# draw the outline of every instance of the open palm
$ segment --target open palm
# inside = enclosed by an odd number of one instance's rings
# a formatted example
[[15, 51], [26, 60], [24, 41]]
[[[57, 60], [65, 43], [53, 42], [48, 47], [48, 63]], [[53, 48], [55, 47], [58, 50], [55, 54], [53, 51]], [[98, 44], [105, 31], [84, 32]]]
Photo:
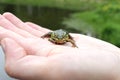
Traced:
[[46, 39], [39, 38], [43, 35], [51, 30], [49, 30], [41, 27], [35, 24], [28, 22], [25, 23], [23, 22], [12, 14], [10, 13], [6, 13], [2, 15], [0, 15], [0, 37], [1, 43], [5, 52], [6, 58], [6, 70], [9, 75], [13, 77], [15, 77], [19, 79], [34, 80], [85, 80], [115, 80], [118, 75], [119, 71], [118, 72], [119, 67], [120, 67], [118, 63], [120, 63], [119, 60], [120, 49], [110, 44], [100, 40], [86, 36], [78, 34], [71, 34], [73, 37], [78, 47], [79, 48], [74, 48], [68, 43], [64, 45], [56, 45], [50, 42]]

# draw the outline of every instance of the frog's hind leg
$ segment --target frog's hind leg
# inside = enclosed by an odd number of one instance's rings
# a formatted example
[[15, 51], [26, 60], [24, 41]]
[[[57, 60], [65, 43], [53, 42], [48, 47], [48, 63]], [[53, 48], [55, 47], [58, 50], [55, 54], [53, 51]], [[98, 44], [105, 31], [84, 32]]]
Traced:
[[68, 37], [69, 35], [69, 39], [73, 40], [73, 38], [69, 33]]
[[67, 42], [70, 42], [72, 45], [72, 47], [77, 47], [78, 49], [77, 45], [76, 45], [74, 40], [68, 39]]
[[51, 36], [51, 32], [47, 33], [40, 37], [43, 38], [49, 38]]

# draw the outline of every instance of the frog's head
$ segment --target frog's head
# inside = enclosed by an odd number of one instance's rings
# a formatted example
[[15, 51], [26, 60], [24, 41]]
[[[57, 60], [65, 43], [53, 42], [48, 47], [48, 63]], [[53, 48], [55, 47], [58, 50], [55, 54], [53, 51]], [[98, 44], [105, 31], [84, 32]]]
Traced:
[[57, 43], [65, 43], [69, 37], [69, 34], [65, 31], [61, 29], [59, 30], [57, 30], [51, 33], [51, 37], [49, 37]]

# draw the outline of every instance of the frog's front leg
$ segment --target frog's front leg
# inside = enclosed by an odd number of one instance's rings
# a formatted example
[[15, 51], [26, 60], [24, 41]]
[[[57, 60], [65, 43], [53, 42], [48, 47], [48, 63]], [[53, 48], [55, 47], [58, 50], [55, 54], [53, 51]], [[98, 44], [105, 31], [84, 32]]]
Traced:
[[47, 39], [51, 42], [56, 44], [55, 40], [54, 40], [51, 38]]
[[43, 38], [49, 38], [51, 36], [51, 32], [47, 33], [40, 37]]
[[78, 49], [77, 45], [76, 45], [74, 40], [68, 39], [67, 42], [70, 42], [72, 45], [72, 47], [77, 47]]

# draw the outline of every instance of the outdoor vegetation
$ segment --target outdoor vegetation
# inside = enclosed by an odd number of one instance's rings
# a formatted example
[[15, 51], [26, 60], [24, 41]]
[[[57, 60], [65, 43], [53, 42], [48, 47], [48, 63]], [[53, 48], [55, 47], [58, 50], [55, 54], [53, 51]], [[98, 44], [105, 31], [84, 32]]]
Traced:
[[[118, 0], [1, 0], [0, 3], [3, 4], [19, 5], [26, 6], [31, 6], [35, 7], [32, 9], [34, 9], [37, 7], [47, 7], [47, 9], [55, 8], [52, 13], [55, 13], [51, 15], [50, 16], [51, 11], [43, 11], [48, 14], [41, 15], [43, 16], [41, 17], [45, 16], [47, 17], [40, 20], [38, 19], [34, 19], [35, 16], [34, 15], [31, 21], [34, 20], [36, 20], [32, 22], [34, 22], [38, 23], [36, 21], [42, 22], [44, 22], [39, 24], [45, 27], [52, 29], [63, 28], [69, 31], [71, 30], [72, 31], [78, 33], [80, 33], [95, 37], [106, 41], [111, 43], [119, 47], [120, 47], [120, 1]], [[24, 20], [29, 20], [25, 18], [28, 15], [20, 17]], [[25, 12], [20, 12], [19, 10], [19, 14], [23, 14]], [[49, 26], [54, 26], [55, 28], [52, 28]], [[48, 22], [48, 24], [52, 23], [50, 24], [52, 25], [47, 25]], [[37, 18], [39, 16], [39, 12], [38, 14]], [[55, 21], [51, 22], [52, 20], [52, 19]], [[69, 11], [70, 12], [65, 12], [65, 11]], [[42, 25], [43, 23], [46, 25]], [[62, 26], [60, 27], [56, 27], [58, 26]], [[4, 9], [3, 11], [0, 12], [4, 12]], [[46, 20], [49, 19], [49, 21]], [[56, 26], [53, 25], [58, 25]], [[64, 16], [63, 14], [64, 12]], [[42, 11], [41, 12], [42, 14]]]
[[102, 4], [95, 9], [88, 11], [87, 10], [82, 12], [79, 12], [72, 14], [70, 18], [66, 19], [64, 19], [66, 20], [62, 23], [68, 26], [67, 27], [73, 28], [73, 27], [77, 30], [79, 30], [84, 33], [89, 35], [94, 36], [103, 40], [107, 41], [116, 45], [120, 47], [120, 39], [119, 41], [120, 37], [120, 3], [117, 1], [113, 1], [109, 2]]

